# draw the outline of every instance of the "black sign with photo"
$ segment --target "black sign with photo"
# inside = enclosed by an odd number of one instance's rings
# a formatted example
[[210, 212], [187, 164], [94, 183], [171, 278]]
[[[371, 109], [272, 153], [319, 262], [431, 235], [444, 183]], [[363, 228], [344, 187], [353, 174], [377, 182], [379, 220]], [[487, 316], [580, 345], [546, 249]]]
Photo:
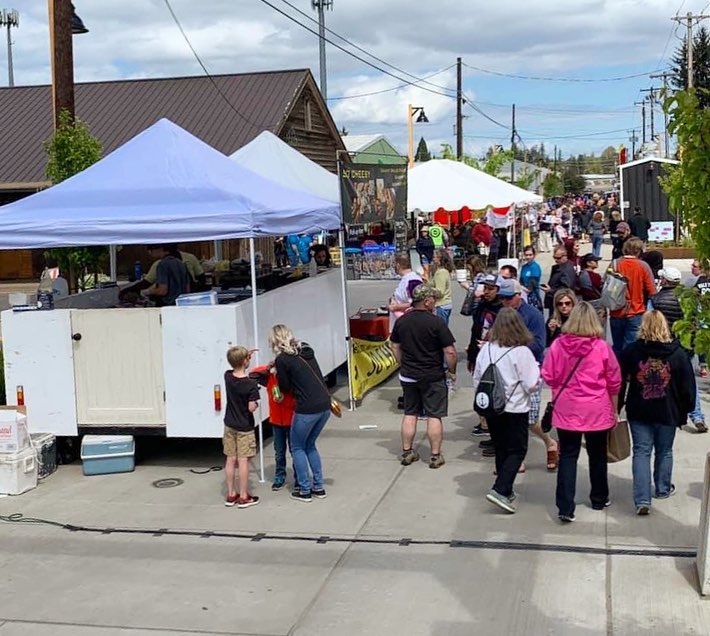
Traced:
[[392, 222], [405, 219], [407, 211], [407, 165], [398, 165], [340, 164], [341, 198], [344, 224], [362, 224], [382, 222]]

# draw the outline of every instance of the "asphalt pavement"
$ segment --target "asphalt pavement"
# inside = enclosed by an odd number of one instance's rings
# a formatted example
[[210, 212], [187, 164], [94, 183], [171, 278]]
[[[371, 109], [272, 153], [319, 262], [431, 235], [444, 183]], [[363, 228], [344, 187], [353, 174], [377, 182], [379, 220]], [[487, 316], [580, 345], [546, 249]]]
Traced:
[[[459, 365], [459, 387], [452, 395], [443, 448], [445, 467], [430, 470], [423, 425], [417, 437], [423, 460], [405, 468], [398, 462], [400, 412], [394, 407], [399, 390], [396, 377], [369, 393], [357, 410], [329, 422], [319, 442], [329, 497], [306, 504], [291, 500], [287, 490], [275, 493], [252, 472], [253, 492], [263, 498], [259, 506], [244, 510], [223, 507], [223, 471], [202, 472], [222, 463], [220, 441], [163, 440], [143, 444], [134, 473], [84, 477], [79, 464], [64, 466], [26, 495], [0, 499], [0, 515], [17, 514], [70, 526], [31, 522], [0, 523], [0, 636], [154, 636], [172, 634], [227, 634], [273, 636], [576, 634], [709, 634], [710, 600], [699, 596], [695, 560], [704, 471], [710, 436], [683, 429], [676, 438], [674, 474], [677, 495], [655, 503], [649, 517], [636, 517], [631, 497], [631, 460], [609, 466], [612, 506], [604, 511], [592, 511], [588, 499], [588, 474], [583, 456], [578, 475], [577, 522], [561, 526], [554, 503], [555, 474], [546, 471], [544, 445], [533, 437], [524, 472], [517, 480], [518, 512], [509, 516], [485, 501], [485, 494], [493, 483], [493, 459], [483, 458], [470, 432], [476, 422], [471, 406], [473, 392], [463, 358]], [[394, 285], [391, 281], [354, 283], [350, 287], [350, 307], [384, 305]], [[464, 294], [456, 288], [452, 324], [459, 351], [467, 345], [470, 320], [457, 314]], [[273, 471], [271, 443], [266, 447], [267, 477]], [[166, 479], [177, 480], [160, 489], [153, 483]], [[346, 389], [341, 385], [337, 396], [346, 399]]]

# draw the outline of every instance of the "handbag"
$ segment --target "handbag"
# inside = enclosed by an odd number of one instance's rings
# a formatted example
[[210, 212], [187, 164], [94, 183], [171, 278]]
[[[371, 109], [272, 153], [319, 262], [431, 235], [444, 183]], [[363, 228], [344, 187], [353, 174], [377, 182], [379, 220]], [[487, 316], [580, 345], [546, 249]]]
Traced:
[[552, 418], [555, 405], [561, 394], [567, 386], [573, 374], [574, 374], [582, 360], [582, 357], [580, 356], [563, 383], [556, 397], [546, 405], [545, 411], [541, 420], [541, 428], [544, 433], [548, 433], [552, 428]]
[[[340, 402], [334, 397], [330, 396], [330, 410], [333, 415], [339, 418], [343, 417], [342, 416], [342, 407]], [[328, 394], [329, 393], [328, 389], [323, 380], [314, 370], [308, 362], [303, 358], [302, 358], [299, 353], [298, 357], [310, 370], [313, 374], [319, 381], [322, 385]]]
[[607, 438], [607, 461], [610, 463], [615, 463], [623, 460], [629, 457], [631, 453], [631, 443], [629, 430], [629, 426], [627, 420], [619, 420], [615, 426], [608, 431]]

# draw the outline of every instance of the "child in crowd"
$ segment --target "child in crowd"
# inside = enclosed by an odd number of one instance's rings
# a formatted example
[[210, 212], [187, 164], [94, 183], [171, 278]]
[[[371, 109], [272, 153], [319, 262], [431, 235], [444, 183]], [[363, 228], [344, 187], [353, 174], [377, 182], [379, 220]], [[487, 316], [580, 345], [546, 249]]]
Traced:
[[[272, 429], [275, 460], [275, 473], [271, 491], [278, 491], [282, 489], [285, 483], [286, 475], [286, 450], [291, 451], [290, 442], [290, 429], [295, 409], [295, 397], [291, 391], [283, 391], [279, 386], [276, 370], [273, 362], [253, 369], [249, 376], [258, 380], [261, 385], [266, 387], [267, 391], [269, 408], [269, 419]], [[294, 466], [294, 490], [299, 488]]]
[[[225, 506], [231, 507], [235, 505], [239, 508], [247, 508], [259, 504], [259, 497], [249, 494], [248, 489], [249, 467], [249, 458], [256, 456], [256, 445], [254, 412], [258, 409], [258, 383], [247, 375], [252, 352], [241, 346], [234, 346], [227, 351], [227, 359], [231, 367], [224, 375], [227, 400], [224, 421], [223, 449], [226, 457], [225, 468], [227, 491]], [[237, 475], [235, 470], [238, 466], [238, 493], [237, 491]]]

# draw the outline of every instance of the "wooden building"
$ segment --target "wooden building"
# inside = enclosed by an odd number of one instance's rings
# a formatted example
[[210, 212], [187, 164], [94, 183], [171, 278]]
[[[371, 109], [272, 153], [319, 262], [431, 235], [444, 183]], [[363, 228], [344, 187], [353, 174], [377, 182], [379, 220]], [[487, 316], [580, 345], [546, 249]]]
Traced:
[[667, 196], [660, 185], [659, 178], [666, 174], [666, 167], [670, 165], [677, 165], [679, 161], [655, 157], [648, 157], [624, 164], [619, 167], [620, 177], [620, 188], [621, 202], [624, 218], [628, 219], [633, 213], [634, 209], [638, 206], [650, 221], [676, 221], [676, 212], [669, 209]]
[[[104, 154], [111, 152], [162, 118], [168, 118], [226, 155], [230, 155], [265, 130], [270, 131], [312, 160], [332, 172], [337, 173], [337, 152], [346, 149], [309, 69], [292, 70], [226, 75], [82, 83], [76, 85], [76, 114], [102, 143]], [[53, 134], [51, 86], [0, 87], [0, 110], [3, 114], [3, 125], [0, 129], [0, 204], [9, 203], [49, 186], [45, 173], [47, 160], [44, 144]], [[42, 251], [16, 250], [0, 254], [0, 280], [31, 278], [38, 275], [43, 265]], [[119, 252], [119, 272], [129, 272], [137, 259], [147, 263], [147, 254], [143, 246], [126, 246]], [[235, 258], [244, 253], [239, 241], [228, 241], [225, 252], [226, 258]], [[211, 244], [205, 243], [192, 250], [203, 256], [209, 256]], [[261, 239], [259, 248], [267, 258], [272, 242]]]

